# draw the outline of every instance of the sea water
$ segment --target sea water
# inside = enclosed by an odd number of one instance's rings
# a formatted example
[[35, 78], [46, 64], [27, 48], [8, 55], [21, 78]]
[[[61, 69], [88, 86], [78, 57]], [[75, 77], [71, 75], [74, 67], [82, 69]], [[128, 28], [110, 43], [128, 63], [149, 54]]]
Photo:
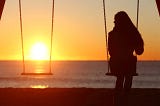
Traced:
[[[106, 76], [105, 73], [106, 73], [108, 69], [108, 65], [106, 61], [53, 61], [51, 67], [53, 75], [31, 75], [25, 76], [20, 74], [24, 71], [23, 66], [21, 61], [0, 61], [0, 88], [53, 88], [80, 88], [84, 87], [87, 88], [114, 88], [115, 84], [116, 78], [112, 76]], [[160, 61], [139, 61], [141, 62], [137, 62], [137, 74], [138, 72], [139, 76], [134, 76], [132, 88], [160, 88]], [[37, 73], [50, 72], [50, 67], [49, 62], [44, 61], [42, 62], [38, 61], [34, 61], [30, 62], [25, 60], [25, 72], [30, 73]]]

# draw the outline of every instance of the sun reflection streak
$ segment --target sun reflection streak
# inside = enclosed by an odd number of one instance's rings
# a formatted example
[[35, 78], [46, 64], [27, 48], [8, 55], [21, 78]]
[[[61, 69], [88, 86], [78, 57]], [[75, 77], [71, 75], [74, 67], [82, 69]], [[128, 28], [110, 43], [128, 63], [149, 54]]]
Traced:
[[43, 89], [48, 88], [48, 85], [32, 85], [29, 87], [33, 88], [38, 89]]

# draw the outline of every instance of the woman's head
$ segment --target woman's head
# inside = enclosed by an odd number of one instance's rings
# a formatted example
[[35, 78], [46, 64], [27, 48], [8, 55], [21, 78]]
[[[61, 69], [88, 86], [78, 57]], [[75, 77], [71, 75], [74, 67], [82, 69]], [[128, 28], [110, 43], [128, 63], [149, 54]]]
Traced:
[[122, 11], [121, 11], [117, 13], [114, 18], [115, 27], [121, 28], [125, 28], [125, 29], [130, 27], [133, 26], [134, 26], [131, 20], [126, 12]]

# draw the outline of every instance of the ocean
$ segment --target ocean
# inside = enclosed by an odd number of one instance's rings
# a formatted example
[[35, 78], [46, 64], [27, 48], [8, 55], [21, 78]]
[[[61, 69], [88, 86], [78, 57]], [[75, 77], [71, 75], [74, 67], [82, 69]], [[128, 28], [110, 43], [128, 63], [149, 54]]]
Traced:
[[[26, 76], [20, 74], [23, 72], [22, 63], [21, 61], [0, 61], [0, 88], [78, 88], [109, 88], [114, 88], [116, 79], [114, 76], [106, 76], [105, 74], [107, 71], [107, 62], [105, 61], [53, 61], [52, 64], [52, 70], [53, 75], [30, 75]], [[138, 72], [139, 76], [134, 76], [132, 88], [160, 88], [160, 61], [140, 61], [138, 62], [137, 63], [137, 74]], [[49, 72], [49, 63], [47, 62], [40, 62], [34, 61], [30, 62], [28, 61], [26, 62], [25, 63], [25, 72], [31, 73], [48, 72]]]

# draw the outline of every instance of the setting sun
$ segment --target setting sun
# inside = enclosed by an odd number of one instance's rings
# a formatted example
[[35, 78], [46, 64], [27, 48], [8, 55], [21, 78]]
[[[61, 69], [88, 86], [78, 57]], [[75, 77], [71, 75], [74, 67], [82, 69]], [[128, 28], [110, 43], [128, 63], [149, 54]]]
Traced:
[[30, 58], [33, 60], [48, 60], [49, 58], [49, 52], [47, 46], [43, 43], [41, 42], [37, 42], [39, 43], [35, 43], [32, 47], [30, 51]]

